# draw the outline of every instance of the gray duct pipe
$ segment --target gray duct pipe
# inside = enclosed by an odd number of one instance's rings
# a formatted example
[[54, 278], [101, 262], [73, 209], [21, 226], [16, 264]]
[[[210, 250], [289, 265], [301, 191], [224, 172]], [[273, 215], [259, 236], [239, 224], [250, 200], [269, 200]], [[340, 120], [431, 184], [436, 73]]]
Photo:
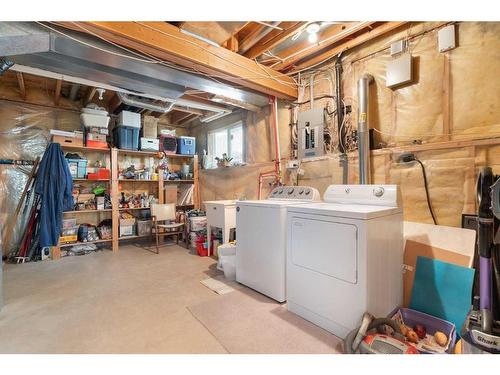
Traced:
[[155, 112], [166, 113], [170, 112], [175, 104], [175, 101], [173, 101], [164, 105], [156, 104], [147, 101], [143, 101], [138, 99], [132, 98], [126, 94], [119, 92], [117, 92], [118, 97], [124, 104], [153, 111]]
[[365, 73], [358, 81], [358, 144], [359, 166], [359, 172], [360, 184], [370, 184], [370, 158], [369, 135], [368, 109], [369, 99], [369, 85], [373, 80], [373, 76]]
[[69, 99], [72, 101], [75, 101], [77, 97], [77, 95], [80, 89], [80, 85], [75, 83], [73, 84], [72, 84], [69, 95]]

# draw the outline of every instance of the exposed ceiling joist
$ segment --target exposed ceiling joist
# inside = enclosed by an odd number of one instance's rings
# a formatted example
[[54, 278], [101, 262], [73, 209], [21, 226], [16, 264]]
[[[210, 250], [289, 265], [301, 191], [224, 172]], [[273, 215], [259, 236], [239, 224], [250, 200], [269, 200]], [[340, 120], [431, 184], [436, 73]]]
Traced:
[[84, 99], [83, 106], [87, 106], [88, 103], [92, 100], [96, 93], [97, 89], [94, 87], [89, 87], [85, 96], [84, 95]]
[[297, 72], [308, 68], [318, 64], [346, 50], [351, 49], [397, 28], [407, 23], [408, 22], [388, 22], [383, 24], [344, 43], [338, 45], [333, 48], [323, 52], [293, 67], [293, 68], [289, 73]]
[[20, 91], [20, 93], [22, 100], [26, 100], [26, 88], [24, 80], [23, 73], [19, 72], [16, 72], [17, 79]]
[[55, 105], [58, 106], [59, 104], [61, 93], [62, 84], [62, 80], [61, 79], [57, 79], [59, 80], [56, 80], [56, 84], [54, 100]]
[[284, 30], [274, 30], [272, 31], [264, 37], [256, 44], [243, 54], [250, 59], [256, 58], [266, 51], [271, 49], [278, 45], [285, 40], [294, 34], [299, 30], [305, 26], [306, 22], [283, 22], [279, 24]]
[[222, 47], [216, 47], [187, 35], [181, 33], [177, 27], [164, 22], [60, 22], [61, 25], [79, 31], [87, 30], [92, 33], [115, 43], [147, 53], [159, 58], [221, 78], [233, 83], [270, 95], [285, 99], [295, 99], [297, 95], [297, 87], [291, 78], [226, 49]]
[[261, 34], [266, 28], [264, 25], [255, 23], [251, 23], [247, 28], [249, 29], [245, 36], [240, 39], [239, 42], [239, 51], [246, 51], [259, 41], [259, 39], [258, 39]]
[[318, 42], [312, 44], [307, 40], [301, 43], [296, 44], [289, 48], [277, 54], [281, 61], [270, 66], [277, 71], [283, 70], [297, 62], [322, 50], [327, 47], [347, 38], [374, 23], [375, 22], [354, 22], [344, 25], [334, 25], [321, 32], [318, 36]]

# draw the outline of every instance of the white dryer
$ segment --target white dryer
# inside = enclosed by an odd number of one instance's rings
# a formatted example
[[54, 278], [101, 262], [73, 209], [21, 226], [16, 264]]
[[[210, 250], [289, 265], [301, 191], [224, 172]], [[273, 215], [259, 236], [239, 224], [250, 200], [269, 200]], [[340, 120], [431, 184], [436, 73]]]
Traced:
[[285, 277], [286, 265], [286, 206], [293, 204], [306, 204], [320, 200], [320, 193], [312, 187], [296, 186], [274, 188], [267, 200], [252, 200], [236, 201], [236, 224], [237, 240], [236, 263], [236, 280], [245, 285], [280, 302], [284, 302], [286, 298], [286, 281]]
[[287, 220], [288, 232], [287, 249], [287, 306], [288, 310], [314, 323], [343, 339], [350, 331], [359, 326], [363, 313], [369, 312], [378, 317], [384, 317], [402, 303], [403, 223], [403, 214], [400, 205], [400, 193], [397, 185], [330, 185], [323, 196], [324, 202], [305, 205], [288, 205]]

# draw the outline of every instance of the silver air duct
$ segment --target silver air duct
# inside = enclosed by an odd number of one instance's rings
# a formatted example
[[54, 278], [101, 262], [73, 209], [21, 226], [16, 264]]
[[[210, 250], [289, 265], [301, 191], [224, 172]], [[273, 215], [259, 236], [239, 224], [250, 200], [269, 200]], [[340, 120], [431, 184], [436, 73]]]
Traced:
[[369, 85], [373, 80], [373, 76], [365, 73], [358, 81], [358, 144], [359, 166], [359, 172], [360, 184], [370, 184], [370, 157], [369, 134], [368, 109], [369, 95], [368, 93]]
[[150, 101], [133, 98], [126, 94], [117, 91], [117, 94], [122, 103], [131, 106], [162, 113], [166, 113], [170, 112], [175, 104], [175, 101], [167, 102], [163, 105], [155, 103], [153, 103]]

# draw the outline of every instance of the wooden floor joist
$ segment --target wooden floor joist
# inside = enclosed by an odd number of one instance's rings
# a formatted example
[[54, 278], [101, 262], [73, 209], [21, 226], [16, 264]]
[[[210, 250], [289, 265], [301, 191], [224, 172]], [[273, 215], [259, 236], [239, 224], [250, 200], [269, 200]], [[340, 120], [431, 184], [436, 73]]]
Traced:
[[297, 99], [297, 87], [293, 79], [285, 75], [229, 50], [222, 47], [216, 47], [193, 37], [182, 33], [178, 28], [165, 22], [57, 22], [62, 26], [83, 32], [88, 32], [112, 42], [120, 44], [126, 47], [150, 54], [156, 57], [212, 76], [218, 79], [222, 79], [254, 90], [263, 93], [285, 99]]

